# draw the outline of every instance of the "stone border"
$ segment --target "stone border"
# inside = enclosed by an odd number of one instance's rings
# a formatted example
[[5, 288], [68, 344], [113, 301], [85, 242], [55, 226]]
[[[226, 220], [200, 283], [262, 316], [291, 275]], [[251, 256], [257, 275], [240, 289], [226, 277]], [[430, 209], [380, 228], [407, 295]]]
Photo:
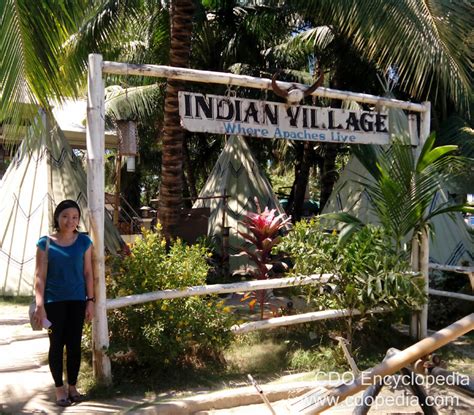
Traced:
[[[185, 398], [179, 400], [159, 402], [150, 406], [133, 412], [150, 415], [191, 415], [200, 411], [226, 409], [241, 406], [256, 404], [263, 404], [262, 398], [253, 386], [249, 386], [236, 389], [232, 389], [221, 391]], [[269, 401], [272, 402], [294, 398], [299, 396], [315, 388], [328, 384], [328, 382], [297, 382], [281, 384], [270, 384], [262, 385], [261, 387]]]

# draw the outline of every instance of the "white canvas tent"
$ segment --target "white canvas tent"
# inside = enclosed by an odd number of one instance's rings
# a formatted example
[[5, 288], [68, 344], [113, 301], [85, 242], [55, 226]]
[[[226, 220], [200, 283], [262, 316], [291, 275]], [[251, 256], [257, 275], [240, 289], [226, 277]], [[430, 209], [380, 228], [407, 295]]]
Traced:
[[[464, 261], [474, 264], [474, 242], [460, 213], [449, 215], [437, 215], [432, 220], [435, 234], [430, 237], [430, 247], [429, 252], [430, 262], [446, 265], [461, 265]], [[353, 214], [365, 223], [377, 223], [377, 218], [370, 208], [370, 200], [368, 194], [356, 181], [363, 177], [369, 177], [368, 173], [362, 165], [356, 158], [352, 157], [342, 172], [331, 196], [323, 210], [323, 213], [346, 212]], [[430, 207], [430, 211], [447, 201], [447, 195], [445, 191], [439, 189]]]
[[[0, 183], [0, 289], [2, 295], [31, 295], [33, 291], [33, 280], [35, 264], [36, 243], [39, 237], [52, 232], [53, 214], [54, 209], [61, 200], [70, 199], [77, 201], [83, 213], [79, 230], [87, 233], [89, 221], [87, 206], [86, 176], [80, 161], [74, 154], [60, 129], [54, 120], [46, 120], [45, 116], [43, 123], [46, 127], [40, 133], [37, 128], [30, 128]], [[119, 233], [106, 216], [105, 231], [105, 245], [112, 253], [120, 247], [121, 241]]]
[[284, 212], [267, 179], [261, 171], [244, 137], [238, 136], [230, 136], [201, 192], [198, 197], [206, 197], [228, 195], [227, 203], [221, 198], [197, 200], [192, 208], [210, 207], [210, 215], [208, 229], [208, 235], [213, 238], [219, 250], [222, 246], [223, 216], [224, 218], [224, 226], [229, 228], [229, 251], [230, 255], [229, 268], [231, 272], [248, 265], [248, 258], [236, 255], [240, 253], [240, 247], [249, 245], [236, 231], [246, 231], [246, 229], [240, 222], [248, 211], [256, 212], [255, 196], [258, 200], [261, 208], [276, 209], [279, 214]]

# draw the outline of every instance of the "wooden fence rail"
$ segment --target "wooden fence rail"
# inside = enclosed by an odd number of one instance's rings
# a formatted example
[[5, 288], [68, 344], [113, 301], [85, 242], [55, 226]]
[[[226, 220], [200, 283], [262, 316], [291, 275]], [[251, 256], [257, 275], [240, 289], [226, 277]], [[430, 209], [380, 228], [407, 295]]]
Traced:
[[[267, 289], [280, 288], [295, 286], [310, 285], [318, 282], [323, 283], [327, 282], [335, 274], [317, 274], [319, 275], [302, 276], [242, 282], [238, 283], [205, 285], [188, 287], [181, 289], [169, 289], [140, 294], [131, 295], [107, 300], [105, 305], [107, 310], [154, 301], [167, 299], [182, 298], [192, 296], [198, 296], [239, 292], [244, 292]], [[474, 296], [465, 294], [456, 293], [433, 289], [427, 290], [430, 295], [447, 297], [470, 301], [474, 301]], [[408, 274], [413, 276], [413, 273]]]
[[326, 282], [334, 274], [321, 274], [319, 275], [302, 276], [287, 278], [282, 278], [226, 284], [219, 284], [198, 286], [188, 287], [184, 289], [170, 289], [141, 294], [131, 295], [109, 300], [106, 303], [106, 308], [111, 309], [158, 300], [178, 298], [216, 294], [239, 292], [245, 292], [257, 290], [277, 288], [313, 284], [316, 282]]
[[[357, 316], [362, 314], [360, 310], [342, 309], [335, 310], [326, 310], [300, 314], [289, 316], [278, 317], [251, 322], [244, 323], [240, 325], [236, 325], [231, 328], [231, 331], [236, 334], [241, 334], [253, 331], [270, 329], [278, 327], [309, 322], [348, 317]], [[366, 311], [366, 314], [382, 313], [391, 311], [391, 308], [376, 308]]]

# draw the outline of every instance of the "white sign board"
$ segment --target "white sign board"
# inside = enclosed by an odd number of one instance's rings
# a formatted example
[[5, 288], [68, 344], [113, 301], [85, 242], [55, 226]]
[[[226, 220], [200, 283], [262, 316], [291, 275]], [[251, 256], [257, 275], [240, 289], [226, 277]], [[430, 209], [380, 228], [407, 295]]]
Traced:
[[361, 144], [389, 144], [388, 113], [360, 111], [297, 105], [223, 96], [211, 95], [179, 91], [179, 109], [182, 127], [189, 131], [271, 138], [338, 143]]

